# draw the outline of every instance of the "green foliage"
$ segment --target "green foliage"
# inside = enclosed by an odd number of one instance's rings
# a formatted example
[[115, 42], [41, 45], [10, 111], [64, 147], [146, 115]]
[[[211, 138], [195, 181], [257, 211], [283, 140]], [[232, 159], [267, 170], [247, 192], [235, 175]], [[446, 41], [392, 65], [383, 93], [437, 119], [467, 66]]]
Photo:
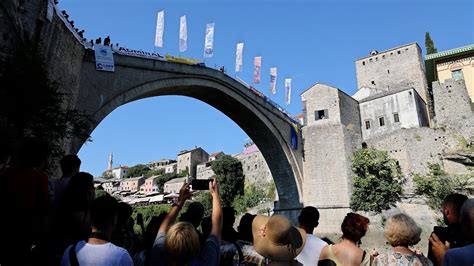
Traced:
[[177, 174], [177, 177], [185, 177], [189, 176], [189, 170], [187, 166], [185, 170], [183, 170]]
[[228, 155], [224, 155], [213, 162], [211, 167], [217, 177], [219, 184], [219, 188], [222, 199], [223, 206], [231, 206], [236, 196], [243, 195], [244, 191], [244, 178], [242, 166], [241, 162], [237, 159]]
[[67, 110], [68, 103], [65, 93], [61, 92], [59, 82], [50, 80], [43, 59], [35, 49], [33, 43], [25, 43], [18, 46], [16, 52], [8, 62], [0, 64], [0, 116], [2, 120], [0, 127], [0, 134], [3, 138], [19, 140], [29, 137], [34, 137], [48, 143], [53, 155], [53, 161], [63, 155], [63, 141], [75, 137], [85, 140], [89, 139], [90, 118], [81, 112], [74, 110]]
[[141, 164], [137, 164], [137, 165], [130, 167], [128, 171], [128, 177], [138, 177], [147, 174], [150, 170], [148, 167], [148, 166]]
[[194, 200], [201, 203], [203, 205], [204, 209], [204, 217], [206, 216], [210, 216], [212, 213], [212, 197], [209, 191], [201, 191], [195, 196]]
[[162, 175], [164, 174], [165, 170], [163, 169], [158, 169], [156, 170], [150, 170], [144, 173], [144, 176], [147, 177]]
[[427, 55], [437, 53], [437, 48], [435, 46], [433, 41], [430, 36], [429, 32], [426, 32], [425, 35], [425, 43], [426, 53]]
[[269, 200], [268, 195], [268, 190], [266, 191], [262, 188], [258, 186], [252, 184], [245, 187], [245, 192], [243, 195], [239, 195], [234, 199], [233, 206], [238, 214], [246, 212], [247, 208], [251, 208], [256, 206]]
[[402, 194], [402, 185], [405, 181], [397, 161], [389, 157], [387, 152], [371, 148], [357, 150], [354, 154], [352, 162], [352, 169], [356, 176], [353, 181], [353, 193], [351, 197], [351, 208], [356, 211], [372, 211], [378, 213], [389, 208], [399, 201]]
[[446, 173], [439, 164], [427, 164], [430, 171], [428, 175], [424, 176], [417, 174], [414, 175], [415, 188], [417, 193], [426, 197], [428, 206], [434, 210], [439, 210], [440, 207], [444, 198], [448, 195], [455, 192], [464, 193], [472, 183], [470, 179], [474, 178], [474, 174], [468, 175], [453, 175], [451, 176]]
[[103, 196], [108, 195], [108, 193], [102, 189], [96, 188], [95, 191], [95, 198], [98, 198]]
[[133, 210], [132, 217], [135, 221], [136, 219], [137, 213], [141, 213], [143, 217], [143, 219], [145, 226], [146, 226], [153, 216], [158, 216], [163, 212], [168, 213], [169, 210], [171, 205], [169, 204], [161, 204], [157, 205], [139, 206], [132, 206]]
[[274, 201], [275, 199], [276, 193], [276, 191], [277, 193], [275, 184], [272, 180], [268, 185], [267, 194], [266, 196], [269, 201]]

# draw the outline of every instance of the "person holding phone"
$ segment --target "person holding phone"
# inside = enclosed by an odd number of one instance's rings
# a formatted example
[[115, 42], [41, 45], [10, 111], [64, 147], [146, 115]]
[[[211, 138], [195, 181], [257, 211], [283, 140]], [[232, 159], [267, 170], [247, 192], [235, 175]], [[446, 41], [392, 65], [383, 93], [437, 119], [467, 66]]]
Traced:
[[221, 237], [223, 214], [222, 216], [221, 201], [218, 189], [217, 179], [209, 180], [208, 188], [212, 197], [212, 227], [211, 232], [204, 245], [201, 247], [198, 234], [193, 225], [187, 222], [179, 222], [173, 225], [179, 212], [187, 199], [191, 196], [190, 187], [190, 183], [185, 183], [180, 190], [178, 200], [171, 208], [161, 225], [152, 248], [152, 265], [180, 265], [184, 264], [201, 265], [219, 265], [219, 241]]

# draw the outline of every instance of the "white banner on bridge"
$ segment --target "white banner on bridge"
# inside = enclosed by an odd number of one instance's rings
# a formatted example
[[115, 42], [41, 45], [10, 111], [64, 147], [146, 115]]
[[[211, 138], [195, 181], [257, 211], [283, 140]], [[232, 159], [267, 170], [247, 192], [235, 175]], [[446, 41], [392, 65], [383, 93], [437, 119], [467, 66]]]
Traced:
[[54, 10], [54, 0], [48, 0], [48, 4], [47, 9], [46, 18], [51, 22], [53, 18]]
[[112, 50], [110, 46], [95, 44], [94, 46], [95, 56], [96, 66], [96, 70], [114, 72], [114, 60]]
[[289, 78], [285, 79], [285, 104], [288, 105], [291, 103], [291, 81], [293, 81]]
[[254, 68], [253, 79], [255, 84], [259, 84], [260, 80], [261, 72], [261, 64], [262, 58], [259, 56], [254, 58]]
[[164, 10], [160, 11], [159, 11], [157, 15], [157, 21], [155, 39], [155, 47], [163, 47], [163, 43], [164, 25]]
[[179, 51], [182, 52], [186, 51], [187, 49], [187, 29], [186, 16], [182, 16], [181, 18], [180, 16], [180, 23], [179, 42]]
[[271, 68], [270, 69], [270, 93], [274, 95], [275, 93], [276, 95], [276, 91], [277, 75], [277, 68], [275, 67]]
[[208, 23], [206, 26], [205, 42], [204, 51], [204, 57], [212, 57], [213, 55], [213, 47], [214, 33], [214, 29], [215, 23]]
[[242, 70], [243, 58], [242, 60], [243, 53], [244, 43], [237, 43], [236, 52], [236, 59], [235, 68], [235, 72], [241, 72]]

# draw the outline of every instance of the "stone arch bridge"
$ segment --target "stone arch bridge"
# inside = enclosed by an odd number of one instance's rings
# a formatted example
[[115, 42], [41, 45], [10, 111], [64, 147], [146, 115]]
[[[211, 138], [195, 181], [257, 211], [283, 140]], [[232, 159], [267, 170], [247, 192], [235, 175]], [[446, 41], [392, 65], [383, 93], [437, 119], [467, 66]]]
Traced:
[[[207, 67], [156, 60], [118, 54], [114, 54], [115, 72], [105, 72], [96, 70], [93, 50], [87, 49], [84, 54], [80, 75], [79, 90], [75, 109], [83, 112], [91, 117], [92, 123], [89, 133], [109, 114], [115, 109], [130, 102], [150, 97], [169, 95], [187, 96], [204, 102], [219, 110], [231, 119], [243, 129], [259, 148], [267, 163], [274, 178], [278, 193], [279, 200], [274, 208], [288, 214], [302, 206], [302, 166], [303, 150], [301, 133], [295, 129], [296, 123], [263, 96], [222, 72]], [[71, 148], [71, 152], [78, 152], [84, 141], [74, 141]], [[297, 149], [292, 149], [292, 130], [297, 137]]]

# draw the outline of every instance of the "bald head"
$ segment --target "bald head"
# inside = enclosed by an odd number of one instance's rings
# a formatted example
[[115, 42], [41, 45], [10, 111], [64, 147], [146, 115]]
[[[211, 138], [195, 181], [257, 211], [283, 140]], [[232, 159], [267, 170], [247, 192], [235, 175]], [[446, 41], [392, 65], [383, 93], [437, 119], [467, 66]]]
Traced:
[[461, 223], [466, 232], [467, 232], [470, 242], [474, 242], [474, 199], [467, 199], [462, 206], [461, 211]]

